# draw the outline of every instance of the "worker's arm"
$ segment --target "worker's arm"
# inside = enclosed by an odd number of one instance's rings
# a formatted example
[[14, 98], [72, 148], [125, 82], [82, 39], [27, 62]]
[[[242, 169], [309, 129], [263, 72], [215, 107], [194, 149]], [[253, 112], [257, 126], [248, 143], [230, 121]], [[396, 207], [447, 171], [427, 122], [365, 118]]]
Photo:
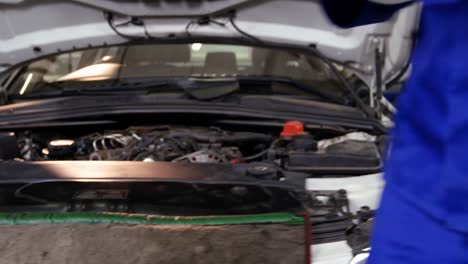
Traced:
[[321, 0], [323, 8], [333, 23], [341, 27], [345, 28], [374, 23], [382, 22], [389, 19], [394, 13], [400, 9], [409, 5], [416, 1], [402, 0], [371, 0], [373, 1], [365, 0]]

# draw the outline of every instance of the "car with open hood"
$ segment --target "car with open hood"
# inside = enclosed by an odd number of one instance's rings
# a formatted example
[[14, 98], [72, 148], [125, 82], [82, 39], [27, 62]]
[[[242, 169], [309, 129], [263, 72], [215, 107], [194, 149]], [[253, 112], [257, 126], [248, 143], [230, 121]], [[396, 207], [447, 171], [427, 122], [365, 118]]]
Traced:
[[400, 79], [408, 69], [420, 7], [414, 4], [402, 10], [389, 21], [350, 29], [339, 29], [328, 20], [318, 1], [292, 0], [251, 1], [247, 0], [173, 1], [77, 0], [0, 0], [0, 91], [0, 230], [16, 242], [1, 247], [9, 252], [7, 261], [40, 262], [187, 263], [358, 263], [367, 254], [373, 212], [376, 208], [383, 185], [381, 174], [386, 154], [387, 135], [395, 109], [383, 95], [389, 85]]

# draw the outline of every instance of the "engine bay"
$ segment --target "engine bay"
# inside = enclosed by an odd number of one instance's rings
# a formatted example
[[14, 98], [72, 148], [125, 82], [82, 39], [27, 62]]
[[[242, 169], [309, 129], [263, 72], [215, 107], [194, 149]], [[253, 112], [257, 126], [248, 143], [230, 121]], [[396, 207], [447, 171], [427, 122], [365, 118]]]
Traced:
[[353, 132], [328, 138], [322, 135], [318, 136], [305, 130], [302, 123], [295, 121], [284, 124], [282, 132], [273, 131], [269, 133], [262, 131], [228, 130], [217, 127], [181, 126], [132, 126], [120, 129], [85, 131], [71, 129], [54, 131], [46, 130], [27, 130], [0, 134], [3, 148], [1, 155], [3, 160], [14, 159], [25, 161], [71, 160], [112, 161], [168, 162], [177, 163], [229, 163], [234, 164], [256, 162], [265, 162], [286, 170], [306, 172], [317, 174], [375, 172], [381, 168], [381, 158], [375, 136], [362, 132]]
[[205, 129], [201, 128], [159, 127], [130, 127], [124, 130], [99, 132], [74, 138], [52, 139], [43, 138], [39, 135], [26, 133], [20, 138], [18, 143], [20, 148], [21, 156], [26, 160], [36, 161], [41, 160], [108, 160], [153, 162], [157, 161], [202, 163], [212, 163], [235, 162], [243, 157], [241, 149], [246, 153], [264, 150], [272, 140], [270, 136], [258, 133], [244, 132], [232, 133], [215, 128]]

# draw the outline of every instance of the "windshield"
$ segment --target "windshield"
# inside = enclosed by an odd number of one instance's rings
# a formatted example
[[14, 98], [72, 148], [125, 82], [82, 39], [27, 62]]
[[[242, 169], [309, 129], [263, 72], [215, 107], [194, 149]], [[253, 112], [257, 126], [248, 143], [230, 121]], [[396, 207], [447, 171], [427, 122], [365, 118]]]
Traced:
[[[54, 88], [53, 83], [82, 84], [97, 82], [118, 82], [122, 80], [140, 80], [149, 78], [172, 79], [181, 77], [214, 78], [232, 78], [255, 77], [281, 78], [309, 85], [324, 92], [333, 94], [340, 93], [339, 84], [335, 77], [326, 64], [319, 59], [300, 52], [274, 48], [264, 48], [240, 45], [190, 43], [188, 44], [165, 44], [117, 46], [82, 50], [52, 56], [35, 61], [25, 66], [19, 75], [9, 87], [9, 94], [17, 96], [40, 93], [45, 90]], [[294, 93], [294, 88], [278, 88], [278, 92]]]

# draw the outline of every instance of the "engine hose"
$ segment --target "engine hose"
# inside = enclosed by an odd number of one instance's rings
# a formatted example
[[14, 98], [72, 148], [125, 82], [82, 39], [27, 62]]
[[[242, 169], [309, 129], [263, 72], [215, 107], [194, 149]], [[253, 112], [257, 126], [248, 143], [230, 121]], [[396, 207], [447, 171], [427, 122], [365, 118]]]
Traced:
[[214, 216], [190, 217], [134, 214], [112, 213], [0, 213], [0, 225], [16, 225], [39, 224], [61, 224], [76, 223], [99, 224], [131, 224], [154, 225], [224, 225], [247, 224], [271, 224], [275, 223], [295, 225], [303, 225], [304, 219], [289, 213], [274, 213], [250, 215]]
[[268, 153], [269, 151], [274, 149], [274, 148], [281, 139], [275, 139], [268, 148], [256, 154], [246, 157], [243, 158], [244, 161], [248, 161], [259, 158], [260, 157]]

